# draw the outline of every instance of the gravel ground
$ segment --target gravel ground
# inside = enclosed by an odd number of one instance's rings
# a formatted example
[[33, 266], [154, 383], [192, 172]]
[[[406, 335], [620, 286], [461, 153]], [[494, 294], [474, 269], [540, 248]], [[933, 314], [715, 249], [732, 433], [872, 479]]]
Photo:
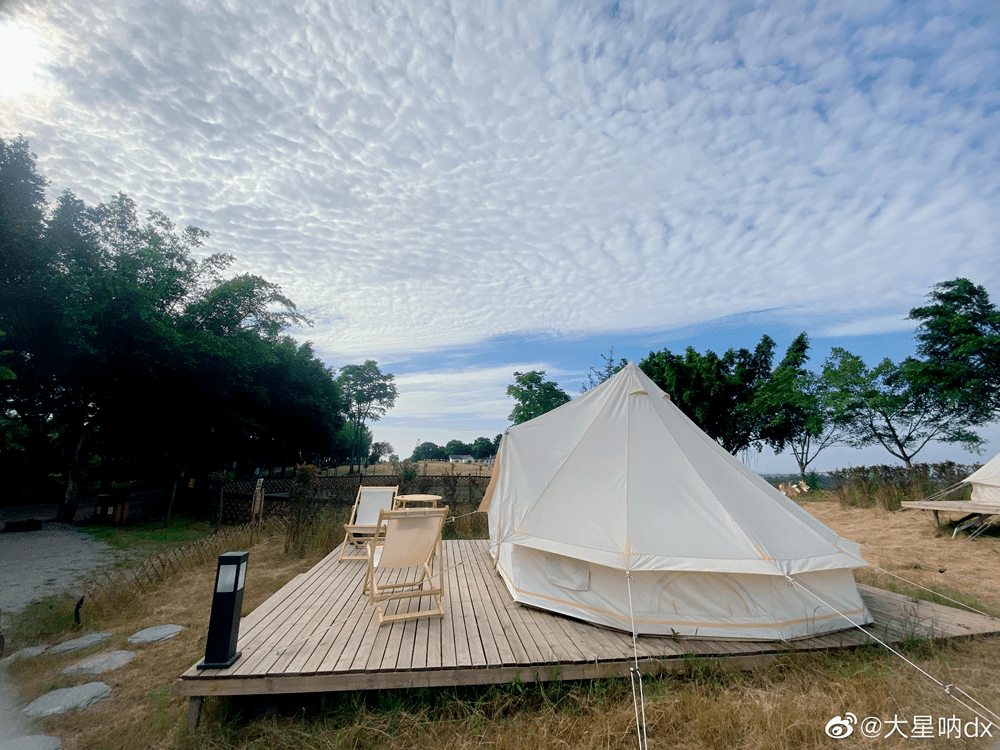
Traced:
[[68, 588], [83, 575], [105, 565], [114, 563], [116, 555], [113, 549], [71, 526], [54, 522], [46, 522], [40, 531], [0, 533], [0, 608], [5, 614], [18, 612], [35, 599], [60, 593]]
[[[19, 521], [32, 518], [43, 520], [41, 531], [0, 532], [0, 633], [9, 615], [20, 611], [33, 600], [64, 591], [89, 572], [113, 564], [117, 558], [116, 551], [72, 526], [42, 519], [55, 518], [55, 506], [24, 506], [0, 509], [0, 521]], [[32, 725], [20, 711], [19, 697], [9, 678], [6, 666], [0, 664], [0, 741], [29, 735]]]

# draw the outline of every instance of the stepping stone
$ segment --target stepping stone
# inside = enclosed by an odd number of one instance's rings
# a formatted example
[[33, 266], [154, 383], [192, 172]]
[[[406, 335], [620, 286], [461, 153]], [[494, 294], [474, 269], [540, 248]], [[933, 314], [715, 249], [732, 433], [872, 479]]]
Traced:
[[98, 633], [96, 634], [91, 634], [59, 644], [51, 648], [50, 653], [54, 654], [83, 649], [99, 644], [111, 638], [113, 633]]
[[106, 697], [111, 694], [111, 688], [103, 682], [93, 682], [75, 687], [55, 690], [42, 696], [21, 710], [27, 715], [37, 718], [63, 714], [73, 710], [81, 710], [89, 705]]
[[61, 740], [59, 737], [43, 735], [33, 735], [2, 741], [0, 741], [0, 750], [60, 750], [61, 746]]
[[135, 656], [135, 652], [129, 651], [115, 651], [108, 653], [94, 655], [62, 670], [62, 674], [70, 675], [77, 674], [97, 674], [120, 667], [132, 660]]
[[[44, 645], [42, 646], [30, 647], [19, 650], [4, 659], [0, 663], [9, 664], [24, 658], [28, 658], [37, 656], [47, 651], [49, 647]], [[2, 750], [2, 745], [0, 745], [0, 750]]]
[[127, 641], [132, 644], [156, 642], [170, 639], [178, 634], [183, 629], [183, 626], [168, 624], [144, 629], [128, 637]]

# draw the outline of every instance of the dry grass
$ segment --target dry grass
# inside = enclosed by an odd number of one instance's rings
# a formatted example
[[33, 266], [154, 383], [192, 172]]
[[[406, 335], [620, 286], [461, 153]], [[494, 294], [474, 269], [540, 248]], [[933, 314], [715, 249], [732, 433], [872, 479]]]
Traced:
[[[558, 683], [547, 686], [511, 686], [474, 690], [387, 692], [364, 696], [354, 694], [325, 700], [302, 698], [249, 706], [246, 701], [218, 702], [206, 718], [205, 732], [181, 745], [187, 748], [300, 750], [310, 748], [493, 748], [515, 750], [558, 747], [593, 748], [636, 748], [635, 717], [628, 682], [606, 679], [595, 683]], [[668, 677], [646, 680], [646, 721], [650, 748], [790, 750], [846, 746], [824, 735], [825, 723], [849, 710], [861, 717], [961, 716], [971, 718], [949, 698], [875, 647], [858, 650], [785, 660], [749, 673], [723, 672], [709, 665], [695, 669], [689, 677]], [[994, 641], [980, 641], [946, 646], [920, 660], [921, 665], [987, 699], [994, 697], [1000, 660]], [[908, 747], [907, 741], [858, 740], [847, 747]], [[981, 747], [980, 742], [921, 740], [920, 747]]]
[[[187, 628], [174, 640], [137, 647], [138, 655], [129, 665], [101, 676], [114, 689], [111, 697], [81, 712], [45, 720], [45, 730], [63, 737], [63, 748], [179, 749], [442, 748], [636, 748], [634, 713], [628, 681], [615, 680], [443, 690], [393, 691], [271, 699], [206, 700], [202, 729], [192, 737], [180, 730], [187, 704], [171, 692], [174, 680], [203, 654], [214, 561], [180, 573], [113, 615], [87, 624], [89, 630], [113, 630], [117, 638], [96, 650], [122, 649], [125, 636], [145, 626], [172, 622]], [[941, 689], [904, 662], [876, 647], [784, 659], [749, 673], [722, 672], [709, 661], [690, 661], [688, 675], [646, 679], [646, 715], [650, 748], [791, 750], [801, 748], [983, 748], [983, 741], [951, 738], [868, 740], [856, 734], [847, 741], [830, 739], [823, 731], [828, 719], [844, 713], [911, 720], [916, 714], [939, 717], [973, 718]], [[804, 506], [841, 535], [866, 543], [864, 554], [873, 564], [922, 585], [960, 593], [995, 611], [1000, 611], [1000, 538], [990, 537], [965, 543], [935, 534], [930, 513], [897, 513], [813, 501]], [[906, 644], [909, 658], [944, 682], [960, 685], [993, 711], [1000, 711], [1000, 649], [995, 638], [960, 642]], [[283, 555], [283, 539], [273, 538], [252, 548], [244, 612], [257, 606], [288, 580], [317, 562], [320, 551], [298, 560]], [[28, 700], [50, 689], [89, 681], [86, 677], [63, 678], [58, 671], [82, 656], [76, 653], [15, 664], [13, 669]]]
[[879, 508], [844, 507], [834, 502], [810, 502], [803, 505], [807, 510], [842, 536], [863, 544], [862, 554], [871, 565], [887, 571], [881, 574], [869, 568], [856, 571], [856, 577], [863, 583], [887, 587], [891, 584], [904, 588], [908, 585], [893, 576], [939, 591], [959, 593], [984, 605], [990, 614], [1000, 614], [1000, 538], [994, 533], [969, 540], [965, 533], [952, 540], [950, 527], [936, 532], [930, 511], [911, 510], [892, 512]]
[[[112, 696], [83, 710], [44, 720], [45, 731], [62, 737], [64, 750], [88, 748], [135, 750], [177, 747], [177, 734], [185, 714], [187, 701], [175, 695], [171, 686], [180, 674], [203, 656], [216, 566], [214, 559], [192, 565], [127, 602], [120, 598], [117, 610], [94, 613], [83, 610], [84, 632], [115, 632], [113, 640], [87, 651], [14, 662], [10, 668], [27, 702], [53, 689], [72, 686], [99, 679], [112, 687]], [[322, 557], [318, 552], [296, 559], [284, 555], [284, 539], [275, 535], [251, 548], [243, 614], [249, 613], [294, 576], [309, 569]], [[91, 653], [115, 650], [135, 650], [138, 656], [122, 668], [96, 676], [63, 676], [59, 671]], [[177, 637], [164, 642], [134, 646], [125, 642], [128, 636], [142, 628], [169, 623], [185, 627]], [[78, 634], [67, 633], [63, 641]]]

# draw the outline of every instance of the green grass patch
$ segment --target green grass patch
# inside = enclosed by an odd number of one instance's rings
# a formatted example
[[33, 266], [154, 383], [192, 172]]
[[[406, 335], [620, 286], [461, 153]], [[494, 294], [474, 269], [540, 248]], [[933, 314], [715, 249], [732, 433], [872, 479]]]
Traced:
[[21, 611], [10, 616], [10, 622], [7, 628], [7, 634], [10, 644], [18, 648], [52, 641], [64, 634], [76, 629], [74, 614], [76, 600], [66, 595], [54, 595], [33, 601]]
[[990, 607], [972, 596], [960, 591], [947, 589], [932, 585], [927, 587], [930, 591], [924, 589], [897, 584], [890, 583], [881, 585], [893, 592], [925, 601], [960, 609], [968, 608], [996, 617], [1000, 617], [1000, 611]]
[[886, 576], [863, 570], [855, 570], [855, 579], [857, 583], [885, 589], [901, 595], [963, 610], [971, 609], [995, 617], [1000, 617], [1000, 610], [983, 603], [978, 599], [964, 592], [932, 585], [922, 588], [908, 585], [891, 580]]
[[95, 539], [117, 549], [129, 552], [134, 552], [142, 556], [151, 556], [176, 549], [210, 535], [214, 527], [210, 521], [201, 521], [176, 516], [171, 519], [170, 528], [165, 528], [163, 520], [142, 522], [135, 525], [119, 526], [89, 525], [81, 529]]

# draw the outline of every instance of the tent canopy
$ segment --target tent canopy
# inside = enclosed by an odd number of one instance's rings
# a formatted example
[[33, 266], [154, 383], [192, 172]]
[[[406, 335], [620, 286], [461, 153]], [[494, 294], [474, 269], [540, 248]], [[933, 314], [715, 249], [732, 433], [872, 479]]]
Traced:
[[498, 461], [489, 504], [491, 535], [497, 540], [624, 570], [685, 570], [782, 575], [866, 565], [856, 543], [843, 539], [766, 482], [696, 427], [633, 362], [599, 387], [546, 414], [508, 429]]
[[644, 633], [767, 639], [800, 637], [844, 628], [845, 617], [860, 625], [871, 620], [848, 569], [865, 565], [856, 543], [843, 539], [755, 474], [696, 427], [633, 362], [598, 387], [550, 412], [506, 430], [482, 508], [488, 512], [497, 568], [515, 601], [612, 627]]
[[1000, 453], [968, 477], [964, 481], [972, 486], [972, 492], [971, 501], [980, 502], [989, 504], [1000, 505]]

